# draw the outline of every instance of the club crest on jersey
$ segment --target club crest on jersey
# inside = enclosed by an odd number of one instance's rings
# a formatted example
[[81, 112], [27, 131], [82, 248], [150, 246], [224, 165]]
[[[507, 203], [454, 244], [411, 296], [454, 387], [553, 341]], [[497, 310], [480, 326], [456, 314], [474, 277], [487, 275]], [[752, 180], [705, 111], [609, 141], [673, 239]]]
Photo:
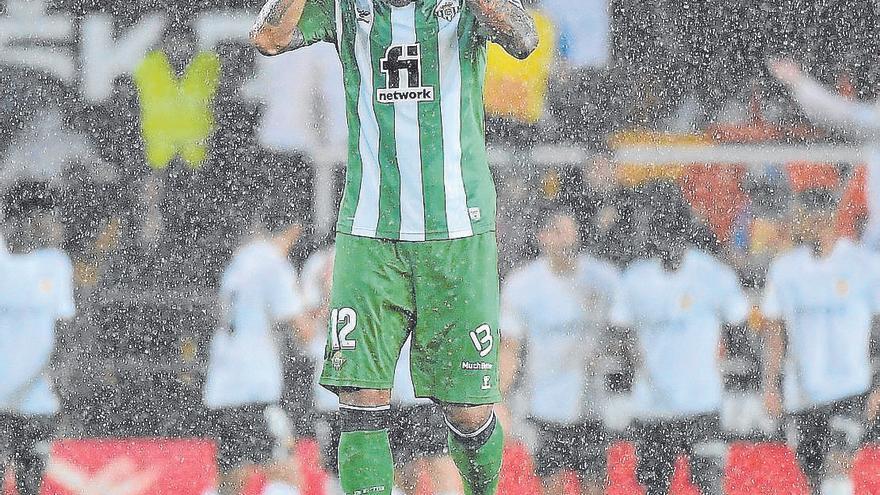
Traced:
[[356, 15], [357, 21], [369, 24], [372, 22], [372, 12], [368, 9], [364, 9], [360, 7], [356, 7]]
[[436, 17], [450, 23], [458, 14], [460, 10], [460, 2], [456, 0], [440, 0], [434, 12]]
[[386, 87], [377, 89], [377, 99], [379, 103], [418, 102], [435, 101], [435, 88], [422, 85], [421, 49], [419, 43], [411, 44], [392, 45], [387, 49], [384, 57], [380, 62], [380, 69], [385, 74], [386, 82]]

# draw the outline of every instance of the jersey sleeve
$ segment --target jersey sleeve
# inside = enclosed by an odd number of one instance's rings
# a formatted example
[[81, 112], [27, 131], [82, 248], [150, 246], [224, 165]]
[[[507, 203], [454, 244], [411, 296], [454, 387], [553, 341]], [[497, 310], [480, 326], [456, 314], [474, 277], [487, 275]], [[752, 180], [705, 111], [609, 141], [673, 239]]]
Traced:
[[725, 323], [732, 325], [740, 324], [747, 319], [750, 307], [749, 302], [744, 292], [737, 276], [733, 270], [726, 266], [719, 264], [719, 280], [718, 288], [720, 289], [719, 298], [719, 308], [722, 319]]
[[634, 325], [634, 319], [631, 308], [627, 286], [627, 276], [625, 273], [615, 285], [614, 293], [612, 298], [610, 316], [610, 324], [615, 326], [628, 327]]
[[269, 292], [268, 297], [270, 313], [276, 321], [286, 320], [294, 317], [302, 312], [302, 302], [297, 292], [297, 286], [296, 275], [292, 267], [286, 264], [281, 266], [276, 267], [274, 275], [270, 278], [271, 282], [267, 288]]
[[760, 308], [762, 313], [765, 318], [777, 320], [782, 318], [782, 304], [780, 290], [780, 268], [778, 264], [773, 263], [768, 270], [765, 286]]
[[56, 270], [57, 282], [56, 313], [56, 319], [66, 320], [75, 316], [74, 285], [73, 267], [69, 258], [65, 255], [61, 254], [58, 258], [58, 262]]
[[869, 305], [871, 308], [874, 315], [876, 316], [880, 315], [880, 256], [870, 252], [867, 257], [868, 257], [866, 265], [869, 267], [869, 293], [867, 294]]
[[336, 38], [336, 26], [335, 3], [338, 0], [307, 0], [301, 17], [298, 26], [304, 37], [305, 44], [310, 45], [321, 41], [328, 42], [335, 42]]

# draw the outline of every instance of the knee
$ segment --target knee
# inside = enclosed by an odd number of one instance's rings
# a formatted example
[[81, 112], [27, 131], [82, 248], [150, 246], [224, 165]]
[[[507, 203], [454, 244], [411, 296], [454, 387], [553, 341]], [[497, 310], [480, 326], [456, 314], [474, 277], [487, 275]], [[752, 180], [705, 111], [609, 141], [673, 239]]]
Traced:
[[363, 389], [343, 389], [338, 392], [340, 404], [344, 406], [369, 407], [377, 407], [389, 405], [391, 400], [391, 390]]
[[369, 431], [385, 430], [389, 427], [390, 419], [390, 400], [391, 394], [389, 390], [358, 389], [349, 389], [339, 392], [340, 405], [339, 410], [339, 424], [342, 432]]
[[485, 426], [491, 419], [493, 415], [493, 405], [466, 406], [446, 404], [443, 408], [447, 424], [452, 428], [463, 433], [469, 433], [474, 432]]

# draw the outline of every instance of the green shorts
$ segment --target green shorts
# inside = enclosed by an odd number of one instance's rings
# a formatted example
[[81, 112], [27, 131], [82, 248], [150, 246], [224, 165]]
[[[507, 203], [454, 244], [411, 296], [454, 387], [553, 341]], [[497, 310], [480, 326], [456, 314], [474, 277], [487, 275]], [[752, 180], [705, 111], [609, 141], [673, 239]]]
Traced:
[[490, 232], [463, 239], [416, 242], [387, 240], [337, 234], [335, 261], [329, 320], [329, 333], [321, 384], [332, 391], [342, 388], [391, 389], [400, 351], [408, 337], [412, 336], [411, 372], [416, 396], [454, 404], [492, 404], [500, 401], [498, 360], [499, 332], [499, 289], [496, 234]]

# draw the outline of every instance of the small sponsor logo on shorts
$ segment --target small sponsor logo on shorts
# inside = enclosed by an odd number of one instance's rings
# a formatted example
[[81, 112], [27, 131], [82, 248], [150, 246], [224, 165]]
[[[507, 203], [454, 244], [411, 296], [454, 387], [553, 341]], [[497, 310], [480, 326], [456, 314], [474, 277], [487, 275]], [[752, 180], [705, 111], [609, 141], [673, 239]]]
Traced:
[[466, 370], [492, 370], [494, 366], [492, 363], [480, 362], [470, 362], [464, 361], [466, 362], [461, 362], [461, 369]]
[[479, 221], [481, 218], [481, 209], [477, 207], [473, 207], [475, 208], [469, 208], [468, 213], [469, 211], [469, 216], [472, 221]]
[[331, 365], [336, 371], [340, 371], [346, 362], [347, 361], [341, 351], [336, 351], [333, 355], [331, 359]]
[[481, 390], [487, 390], [491, 389], [491, 377], [487, 375], [483, 375], [483, 382], [481, 388]]

